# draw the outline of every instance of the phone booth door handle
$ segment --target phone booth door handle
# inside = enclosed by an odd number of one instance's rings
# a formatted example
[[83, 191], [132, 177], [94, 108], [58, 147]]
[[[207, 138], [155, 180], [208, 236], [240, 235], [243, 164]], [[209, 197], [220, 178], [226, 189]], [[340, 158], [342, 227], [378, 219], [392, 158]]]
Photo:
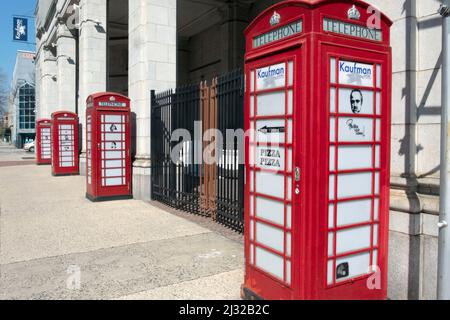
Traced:
[[295, 167], [295, 182], [299, 182], [299, 180], [300, 182], [301, 172], [299, 167]]

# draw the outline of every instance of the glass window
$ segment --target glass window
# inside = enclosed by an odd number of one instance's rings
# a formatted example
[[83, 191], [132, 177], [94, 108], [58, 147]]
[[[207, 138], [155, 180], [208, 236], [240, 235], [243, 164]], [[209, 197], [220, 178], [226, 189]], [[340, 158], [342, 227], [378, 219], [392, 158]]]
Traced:
[[19, 129], [35, 129], [35, 89], [27, 83], [19, 89]]

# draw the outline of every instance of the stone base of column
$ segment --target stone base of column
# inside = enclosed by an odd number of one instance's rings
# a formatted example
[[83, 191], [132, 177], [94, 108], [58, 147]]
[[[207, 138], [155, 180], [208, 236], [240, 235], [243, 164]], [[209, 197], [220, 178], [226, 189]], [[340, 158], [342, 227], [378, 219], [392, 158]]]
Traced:
[[416, 214], [412, 214], [390, 210], [391, 229], [389, 233], [388, 282], [388, 298], [394, 300], [425, 300], [436, 299], [437, 279], [437, 257], [438, 247], [437, 228], [435, 227], [438, 221], [438, 216], [424, 213]]
[[79, 167], [80, 175], [82, 176], [86, 176], [87, 172], [86, 171], [86, 153], [81, 153], [79, 159]]
[[140, 158], [136, 160], [133, 164], [133, 198], [137, 200], [142, 200], [147, 201], [151, 200], [151, 163], [150, 158], [144, 157], [146, 158]]

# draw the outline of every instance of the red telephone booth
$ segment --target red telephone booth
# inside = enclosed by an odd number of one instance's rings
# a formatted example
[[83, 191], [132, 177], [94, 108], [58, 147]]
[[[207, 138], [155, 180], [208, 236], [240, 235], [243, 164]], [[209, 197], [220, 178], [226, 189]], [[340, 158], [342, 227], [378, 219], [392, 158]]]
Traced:
[[52, 114], [52, 128], [51, 132], [52, 136], [52, 173], [54, 176], [75, 175], [79, 175], [79, 150], [78, 131], [79, 121], [78, 116], [74, 113], [66, 111], [60, 111]]
[[41, 119], [36, 121], [36, 156], [37, 162], [36, 160], [37, 165], [42, 165], [51, 164], [51, 119]]
[[390, 19], [361, 1], [335, 0], [302, 0], [278, 3], [257, 17], [246, 30], [246, 43], [245, 70], [246, 75], [245, 126], [250, 135], [246, 142], [245, 241], [246, 271], [242, 294], [244, 298], [283, 299], [387, 299], [388, 218], [389, 206], [391, 77]]
[[86, 123], [87, 169], [87, 190], [86, 197], [92, 201], [98, 201], [124, 199], [132, 199], [131, 153], [130, 150], [131, 146], [130, 117], [130, 101], [127, 97], [114, 93], [107, 93], [99, 93], [89, 96], [87, 100]]

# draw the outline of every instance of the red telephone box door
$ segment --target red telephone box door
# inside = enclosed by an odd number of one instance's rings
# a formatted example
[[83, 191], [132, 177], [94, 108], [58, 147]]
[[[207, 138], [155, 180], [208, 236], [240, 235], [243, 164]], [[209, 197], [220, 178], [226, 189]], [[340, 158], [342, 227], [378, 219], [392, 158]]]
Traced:
[[382, 299], [386, 298], [387, 278], [387, 244], [389, 199], [390, 105], [389, 99], [390, 85], [388, 79], [390, 73], [389, 54], [369, 52], [368, 50], [327, 45], [323, 47], [322, 70], [323, 88], [327, 94], [328, 100], [322, 105], [328, 105], [328, 119], [322, 123], [328, 127], [329, 136], [326, 156], [318, 162], [328, 163], [327, 178], [322, 189], [326, 191], [328, 215], [323, 215], [318, 228], [319, 247], [323, 249], [316, 269], [313, 260], [307, 259], [313, 269], [325, 271], [314, 273], [318, 290], [318, 299], [348, 299], [357, 297], [361, 299]]
[[47, 119], [42, 119], [37, 121], [36, 132], [36, 157], [38, 165], [51, 164], [51, 120]]
[[93, 145], [98, 139], [92, 135], [94, 134], [93, 129], [96, 125], [95, 119], [93, 113], [94, 108], [87, 108], [86, 113], [86, 176], [87, 190], [86, 195], [93, 195], [97, 194], [97, 185], [98, 184], [94, 183], [95, 177], [93, 171], [93, 162], [97, 161], [96, 156], [93, 151]]
[[55, 112], [52, 116], [52, 174], [56, 176], [63, 175], [79, 175], [78, 142], [78, 117], [76, 114], [69, 112], [62, 111], [60, 112]]
[[105, 196], [110, 195], [123, 195], [130, 196], [131, 192], [130, 187], [131, 175], [130, 142], [129, 114], [125, 112], [116, 112], [100, 111], [97, 116], [97, 123], [101, 129], [99, 133], [100, 143], [98, 153], [98, 160], [100, 164], [98, 171], [100, 180], [98, 185], [99, 189], [98, 193]]
[[300, 155], [301, 150], [299, 135], [295, 134], [298, 130], [300, 117], [293, 115], [300, 113], [298, 102], [301, 96], [300, 64], [301, 50], [298, 44], [295, 49], [247, 64], [246, 70], [248, 99], [246, 113], [246, 130], [250, 129], [250, 138], [247, 143], [246, 162], [251, 165], [246, 166], [246, 198], [250, 200], [246, 204], [246, 254], [248, 258], [246, 266], [246, 287], [252, 288], [253, 292], [268, 299], [291, 299], [297, 279], [293, 272], [298, 268], [299, 260], [293, 260], [294, 253], [297, 249], [297, 241], [293, 240], [298, 236], [299, 230], [293, 230], [294, 220], [298, 218], [292, 214], [300, 211], [296, 209], [301, 188], [300, 183], [300, 168], [294, 168], [294, 159]]

